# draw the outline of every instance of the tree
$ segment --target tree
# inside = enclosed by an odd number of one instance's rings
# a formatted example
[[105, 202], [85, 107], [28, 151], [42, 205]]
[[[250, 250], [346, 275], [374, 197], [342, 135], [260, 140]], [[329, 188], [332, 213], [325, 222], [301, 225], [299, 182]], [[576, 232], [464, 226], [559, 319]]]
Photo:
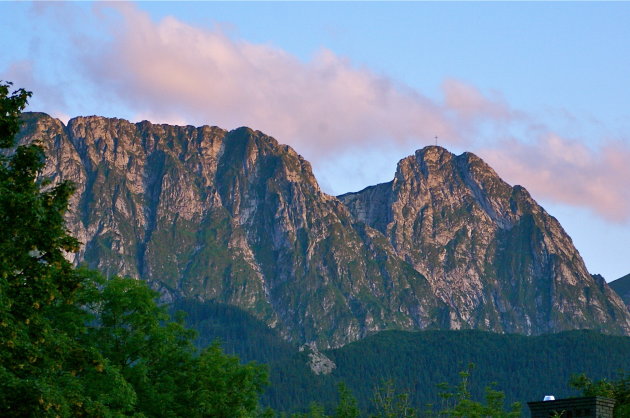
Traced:
[[143, 282], [128, 278], [105, 279], [97, 272], [74, 268], [65, 257], [65, 253], [79, 250], [79, 242], [68, 233], [63, 218], [74, 187], [68, 181], [53, 185], [40, 175], [45, 163], [44, 149], [37, 144], [15, 146], [14, 138], [20, 127], [20, 116], [31, 94], [20, 88], [10, 93], [11, 83], [0, 83], [0, 148], [6, 148], [0, 152], [0, 236], [0, 416], [211, 416], [242, 417], [255, 415], [258, 397], [268, 380], [265, 366], [253, 364], [241, 365], [238, 358], [225, 355], [216, 344], [199, 353], [193, 345], [195, 333], [184, 328], [182, 317], [171, 320], [165, 308], [156, 304], [157, 294]]
[[291, 418], [330, 418], [326, 414], [323, 406], [316, 402], [310, 402], [308, 412], [304, 413], [299, 413], [291, 414]]
[[382, 382], [381, 386], [375, 389], [373, 401], [375, 408], [376, 406], [377, 414], [372, 417], [374, 418], [403, 418], [415, 416], [415, 410], [411, 408], [408, 393], [397, 393], [392, 379]]
[[479, 418], [483, 417], [502, 418], [517, 418], [521, 416], [520, 410], [522, 406], [517, 402], [512, 404], [509, 411], [505, 411], [504, 406], [504, 402], [505, 396], [503, 392], [495, 390], [490, 386], [486, 387], [485, 404], [473, 400], [469, 388], [469, 379], [474, 368], [474, 364], [470, 363], [468, 369], [459, 373], [461, 380], [459, 384], [453, 388], [444, 383], [437, 385], [443, 391], [439, 394], [442, 399], [442, 410], [436, 414], [429, 410], [427, 415], [432, 416]]
[[241, 365], [237, 357], [225, 355], [217, 342], [199, 353], [193, 344], [196, 333], [184, 327], [181, 314], [172, 322], [165, 306], [155, 304], [157, 293], [147, 287], [144, 282], [128, 278], [115, 277], [108, 280], [100, 279], [99, 285], [92, 288], [85, 304], [92, 316], [92, 322], [97, 325], [90, 327], [85, 335], [86, 343], [94, 346], [117, 368], [133, 388], [137, 399], [133, 410], [152, 416], [214, 416], [237, 417], [251, 416], [257, 408], [259, 395], [267, 383], [267, 371], [265, 367], [254, 363]]
[[584, 374], [573, 375], [568, 383], [570, 387], [580, 390], [583, 396], [602, 396], [615, 400], [614, 417], [619, 418], [630, 416], [630, 374], [620, 371], [617, 380], [610, 380], [604, 379], [593, 381]]
[[14, 144], [14, 138], [20, 128], [20, 117], [22, 112], [26, 106], [32, 93], [21, 88], [14, 91], [9, 95], [12, 84], [11, 82], [5, 82], [0, 81], [0, 148], [11, 148]]
[[356, 398], [352, 394], [345, 384], [346, 383], [340, 382], [338, 386], [339, 401], [335, 410], [334, 418], [358, 418], [360, 415], [360, 411], [358, 407]]
[[20, 127], [20, 116], [31, 94], [20, 88], [9, 94], [12, 83], [0, 83], [0, 146], [7, 149], [0, 152], [0, 257], [0, 414], [12, 416], [68, 414], [91, 405], [85, 397], [80, 383], [73, 371], [78, 367], [85, 368], [88, 364], [101, 361], [99, 354], [78, 344], [75, 337], [83, 331], [85, 314], [74, 302], [80, 287], [86, 278], [83, 272], [75, 270], [65, 258], [65, 253], [78, 250], [78, 243], [66, 230], [63, 218], [73, 187], [70, 183], [63, 182], [53, 186], [39, 175], [45, 164], [44, 148], [34, 143], [15, 147], [14, 138]]

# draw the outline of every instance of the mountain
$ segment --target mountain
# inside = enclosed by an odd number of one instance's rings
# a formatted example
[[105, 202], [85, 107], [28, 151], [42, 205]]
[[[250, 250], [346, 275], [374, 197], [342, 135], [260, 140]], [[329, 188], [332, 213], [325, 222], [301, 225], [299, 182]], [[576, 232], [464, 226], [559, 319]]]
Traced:
[[181, 127], [94, 117], [73, 118], [67, 126], [43, 114], [26, 115], [22, 141], [43, 138], [51, 157], [47, 174], [59, 180], [70, 179], [78, 185], [68, 220], [71, 231], [85, 244], [76, 261], [110, 274], [123, 274], [145, 279], [161, 291], [165, 300], [192, 298], [222, 302], [244, 308], [280, 331], [285, 338], [302, 342], [317, 342], [323, 347], [343, 345], [380, 329], [446, 327], [446, 306], [435, 298], [425, 277], [398, 258], [390, 244], [376, 231], [364, 225], [354, 225], [352, 216], [340, 201], [321, 192], [308, 163], [291, 149], [260, 132], [242, 128], [229, 132], [213, 127]]
[[578, 252], [558, 221], [537, 204], [522, 186], [509, 186], [480, 158], [469, 152], [456, 156], [440, 147], [429, 146], [400, 161], [393, 181], [339, 196], [357, 219], [383, 233], [399, 255], [428, 279], [436, 295], [450, 307], [450, 328], [474, 328], [526, 334], [536, 334], [574, 328], [591, 328], [594, 323], [608, 321], [608, 314], [621, 320], [617, 323], [627, 332], [627, 317], [621, 310], [620, 302], [602, 279], [593, 278], [588, 272]]
[[73, 261], [98, 269], [108, 275], [119, 274], [142, 278], [160, 291], [165, 302], [186, 299], [209, 300], [240, 307], [275, 329], [283, 338], [299, 343], [315, 343], [321, 348], [338, 347], [385, 329], [476, 328], [494, 331], [535, 334], [587, 327], [617, 334], [630, 334], [630, 314], [614, 291], [588, 274], [580, 257], [558, 222], [537, 205], [522, 187], [510, 187], [474, 154], [454, 155], [440, 147], [428, 147], [400, 162], [394, 181], [336, 198], [321, 192], [309, 164], [291, 148], [258, 131], [243, 127], [229, 132], [216, 127], [170, 126], [92, 116], [71, 119], [67, 125], [44, 114], [25, 114], [20, 142], [41, 140], [50, 156], [45, 173], [55, 181], [70, 180], [78, 184], [68, 216], [69, 230], [85, 244]]
[[616, 292], [617, 292], [624, 302], [630, 311], [630, 273], [618, 279], [608, 283], [611, 288]]

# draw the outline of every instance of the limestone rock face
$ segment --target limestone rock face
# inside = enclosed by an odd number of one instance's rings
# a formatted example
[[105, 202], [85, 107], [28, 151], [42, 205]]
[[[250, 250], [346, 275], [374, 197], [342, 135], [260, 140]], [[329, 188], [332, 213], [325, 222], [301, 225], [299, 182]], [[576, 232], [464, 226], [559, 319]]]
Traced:
[[327, 375], [331, 373], [336, 368], [336, 364], [329, 358], [324, 354], [319, 351], [315, 343], [302, 345], [299, 349], [300, 352], [307, 351], [308, 359], [307, 363], [312, 372], [317, 375]]
[[172, 126], [97, 117], [81, 117], [70, 120], [67, 127], [44, 114], [26, 114], [20, 141], [25, 142], [41, 139], [51, 155], [45, 172], [57, 180], [72, 180], [78, 184], [68, 217], [69, 229], [85, 244], [74, 259], [108, 275], [119, 274], [142, 278], [161, 291], [165, 301], [180, 297], [226, 302], [254, 313], [289, 339], [303, 343], [314, 342], [322, 348], [337, 347], [373, 332], [390, 328], [415, 329], [445, 327], [446, 306], [435, 297], [426, 278], [400, 259], [381, 233], [363, 224], [357, 224], [341, 201], [320, 191], [309, 163], [290, 148], [257, 131], [243, 128], [228, 132], [215, 127]]
[[559, 223], [534, 201], [524, 187], [508, 185], [486, 164], [474, 154], [466, 153], [456, 156], [441, 147], [429, 146], [400, 161], [393, 181], [339, 197], [356, 217], [385, 235], [400, 256], [428, 279], [436, 296], [449, 306], [449, 326], [454, 329], [475, 328], [504, 332], [534, 334], [578, 328], [594, 328], [627, 334], [630, 329], [630, 318], [622, 312], [622, 302], [603, 281], [591, 277], [571, 240]]
[[56, 180], [71, 180], [78, 185], [67, 217], [69, 230], [85, 245], [73, 260], [111, 275], [118, 274], [142, 278], [160, 291], [165, 302], [182, 297], [220, 301], [245, 309], [279, 330], [290, 341], [315, 344], [320, 348], [337, 347], [383, 329], [474, 328], [531, 334], [577, 328], [593, 328], [615, 333], [630, 334], [630, 314], [604, 282], [593, 279], [558, 222], [537, 205], [523, 188], [506, 185], [483, 161], [471, 154], [456, 156], [439, 147], [428, 147], [400, 162], [394, 181], [335, 198], [321, 191], [308, 163], [293, 150], [260, 132], [243, 127], [229, 132], [216, 127], [171, 126], [91, 116], [71, 119], [67, 126], [44, 114], [25, 114], [20, 142], [41, 140], [50, 157], [44, 174]]

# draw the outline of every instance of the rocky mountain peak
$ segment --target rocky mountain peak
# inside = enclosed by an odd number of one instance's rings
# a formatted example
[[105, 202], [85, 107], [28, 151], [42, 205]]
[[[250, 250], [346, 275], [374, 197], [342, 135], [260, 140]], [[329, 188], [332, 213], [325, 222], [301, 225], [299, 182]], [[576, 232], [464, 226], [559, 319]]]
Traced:
[[399, 176], [403, 179], [407, 179], [411, 176], [414, 176], [416, 172], [421, 172], [426, 178], [431, 173], [437, 172], [454, 157], [453, 155], [444, 148], [437, 146], [428, 146], [418, 150], [412, 155], [402, 159], [398, 164], [396, 172], [395, 181]]
[[50, 157], [45, 174], [57, 180], [69, 179], [78, 184], [67, 219], [70, 230], [85, 244], [74, 260], [101, 270], [105, 275], [124, 274], [147, 280], [168, 300], [190, 298], [228, 303], [249, 311], [294, 342], [316, 344], [319, 348], [337, 347], [383, 329], [470, 328], [533, 334], [579, 328], [592, 328], [615, 333], [630, 333], [630, 314], [616, 294], [589, 275], [577, 251], [557, 221], [546, 213], [521, 186], [509, 186], [475, 154], [454, 155], [442, 147], [425, 147], [400, 162], [392, 181], [334, 198], [321, 191], [308, 162], [292, 149], [261, 132], [244, 127], [229, 131], [210, 126], [177, 126], [91, 116], [74, 118], [66, 126], [44, 114], [25, 114], [20, 141], [43, 140]]
[[[524, 188], [507, 184], [479, 157], [471, 153], [456, 156], [442, 147], [430, 146], [417, 151], [414, 155], [401, 160], [392, 182], [339, 196], [357, 219], [382, 232], [388, 239], [398, 254], [428, 279], [439, 298], [451, 307], [450, 318], [452, 328], [477, 327], [506, 332], [536, 333], [535, 329], [563, 329], [569, 321], [569, 304], [577, 313], [581, 321], [587, 322], [612, 306], [617, 312], [620, 300], [611, 296], [610, 290], [593, 280], [568, 236], [557, 221], [535, 202]], [[591, 290], [584, 292], [586, 287], [596, 289], [601, 295], [601, 307], [590, 306]], [[630, 330], [628, 317], [619, 323], [620, 329]], [[541, 306], [546, 306], [547, 314], [540, 314]], [[566, 300], [567, 294], [574, 296], [577, 300]], [[515, 321], [517, 315], [525, 320]]]
[[423, 164], [427, 166], [432, 166], [438, 168], [451, 161], [454, 155], [447, 150], [447, 149], [440, 146], [435, 146], [431, 145], [415, 151], [414, 156], [416, 160], [419, 164]]

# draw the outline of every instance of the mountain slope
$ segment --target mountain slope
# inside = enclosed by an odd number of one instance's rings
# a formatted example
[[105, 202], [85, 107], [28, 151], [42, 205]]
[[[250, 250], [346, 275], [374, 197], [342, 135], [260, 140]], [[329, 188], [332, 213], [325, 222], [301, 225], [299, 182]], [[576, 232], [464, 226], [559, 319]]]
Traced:
[[445, 382], [454, 385], [460, 382], [457, 373], [466, 369], [469, 363], [476, 364], [470, 379], [470, 390], [476, 399], [483, 400], [484, 388], [495, 382], [498, 389], [505, 392], [507, 404], [517, 401], [522, 403], [524, 417], [528, 412], [525, 403], [534, 400], [541, 400], [545, 395], [553, 394], [557, 397], [575, 396], [576, 392], [568, 387], [568, 381], [572, 374], [583, 373], [593, 377], [615, 377], [619, 370], [627, 370], [630, 365], [630, 358], [626, 355], [630, 349], [630, 338], [624, 337], [603, 335], [590, 331], [566, 331], [561, 333], [530, 336], [491, 333], [474, 330], [457, 331], [424, 331], [420, 332], [386, 331], [326, 353], [337, 365], [331, 378], [345, 381], [366, 405], [373, 396], [374, 385], [391, 378], [400, 390], [409, 391], [413, 403], [422, 410], [426, 403], [436, 403], [440, 401], [437, 383]]
[[614, 290], [614, 291], [618, 293], [628, 308], [630, 309], [630, 274], [622, 277], [607, 284]]
[[342, 381], [348, 385], [365, 411], [371, 408], [374, 388], [384, 380], [391, 379], [398, 390], [409, 392], [413, 405], [424, 411], [425, 404], [439, 402], [437, 383], [445, 382], [453, 385], [459, 382], [458, 372], [465, 370], [470, 362], [476, 365], [469, 383], [469, 389], [475, 398], [482, 399], [485, 387], [496, 381], [496, 388], [505, 392], [508, 402], [521, 401], [527, 414], [525, 402], [542, 399], [544, 395], [553, 394], [557, 397], [574, 396], [578, 393], [568, 387], [571, 374], [585, 373], [593, 379], [618, 378], [619, 370], [630, 370], [630, 337], [604, 335], [590, 331], [573, 331], [537, 336], [492, 333], [474, 330], [450, 331], [384, 331], [337, 349], [323, 352], [337, 365], [329, 375], [317, 375], [309, 370], [307, 352], [298, 352], [297, 347], [286, 342], [264, 324], [237, 308], [211, 302], [182, 301], [176, 303], [175, 308], [187, 311], [187, 324], [200, 331], [199, 346], [203, 347], [219, 338], [226, 352], [237, 354], [244, 362], [253, 360], [269, 364], [271, 385], [263, 396], [262, 403], [284, 412], [302, 410], [314, 400], [333, 409], [338, 399], [337, 384]]
[[169, 126], [92, 116], [73, 118], [66, 126], [44, 114], [26, 114], [20, 141], [42, 140], [50, 156], [45, 175], [73, 181], [78, 185], [67, 221], [72, 232], [85, 244], [74, 260], [110, 274], [123, 274], [145, 279], [161, 292], [164, 300], [195, 299], [210, 300], [243, 308], [276, 329], [284, 338], [298, 343], [315, 342], [322, 348], [337, 347], [384, 329], [473, 328], [531, 334], [579, 328], [592, 328], [614, 333], [630, 333], [630, 314], [606, 284], [594, 281], [586, 271], [579, 255], [557, 222], [536, 204], [523, 188], [505, 185], [488, 166], [471, 154], [456, 157], [440, 148], [429, 147], [400, 162], [395, 181], [338, 199], [321, 192], [308, 163], [292, 149], [259, 132], [244, 127], [229, 132], [216, 127]]
[[571, 374], [584, 373], [594, 379], [618, 377], [617, 371], [630, 369], [630, 337], [604, 335], [590, 331], [566, 331], [561, 333], [530, 336], [491, 333], [477, 330], [408, 332], [404, 331], [384, 331], [337, 349], [324, 351], [325, 355], [337, 365], [329, 375], [314, 375], [307, 365], [308, 359], [306, 352], [300, 352], [260, 322], [236, 308], [210, 302], [200, 303], [178, 303], [177, 307], [189, 312], [188, 323], [199, 330], [201, 347], [219, 337], [226, 352], [237, 354], [244, 361], [256, 360], [269, 364], [271, 384], [261, 401], [279, 411], [291, 412], [305, 409], [314, 400], [332, 409], [338, 400], [337, 383], [344, 381], [357, 398], [364, 412], [370, 410], [375, 388], [385, 380], [391, 379], [398, 390], [408, 392], [413, 405], [423, 411], [426, 404], [439, 402], [437, 383], [445, 382], [453, 385], [459, 382], [458, 372], [465, 370], [470, 362], [476, 365], [469, 382], [469, 388], [475, 399], [482, 399], [485, 387], [496, 381], [496, 388], [505, 392], [508, 404], [515, 401], [525, 402], [542, 399], [543, 395], [553, 394], [557, 397], [576, 396], [576, 392], [567, 386]]
[[[603, 281], [592, 278], [572, 242], [555, 218], [547, 214], [521, 186], [512, 187], [500, 179], [492, 169], [474, 154], [466, 153], [456, 156], [439, 147], [429, 146], [400, 161], [393, 181], [339, 197], [357, 218], [383, 233], [389, 240], [399, 255], [429, 280], [436, 295], [451, 307], [451, 328], [480, 328], [503, 332], [534, 334], [574, 328], [589, 328], [595, 323], [610, 323], [609, 331], [629, 330], [630, 323], [622, 311], [619, 301]], [[610, 314], [623, 320], [617, 322], [608, 320]]]
[[77, 260], [108, 274], [124, 274], [143, 278], [161, 290], [166, 300], [184, 297], [228, 303], [246, 309], [279, 330], [287, 339], [303, 342], [317, 341], [322, 347], [342, 345], [384, 328], [420, 329], [445, 326], [445, 307], [432, 293], [426, 278], [400, 259], [380, 233], [364, 225], [355, 226], [347, 209], [335, 198], [321, 192], [308, 163], [290, 148], [259, 132], [244, 128], [228, 132], [215, 127], [180, 127], [94, 117], [72, 118], [67, 127], [44, 114], [26, 114], [22, 142], [42, 137], [51, 153], [48, 174], [79, 184], [69, 219], [70, 228], [85, 245]]

